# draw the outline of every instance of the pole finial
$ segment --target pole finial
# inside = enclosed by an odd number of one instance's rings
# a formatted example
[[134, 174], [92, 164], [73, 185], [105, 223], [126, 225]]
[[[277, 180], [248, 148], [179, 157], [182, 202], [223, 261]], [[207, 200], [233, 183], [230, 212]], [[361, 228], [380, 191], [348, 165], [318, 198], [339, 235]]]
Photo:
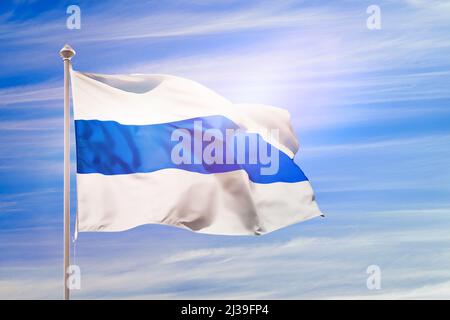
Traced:
[[65, 44], [63, 48], [60, 51], [60, 56], [61, 56], [63, 60], [69, 60], [76, 54], [75, 50], [70, 46], [71, 45]]

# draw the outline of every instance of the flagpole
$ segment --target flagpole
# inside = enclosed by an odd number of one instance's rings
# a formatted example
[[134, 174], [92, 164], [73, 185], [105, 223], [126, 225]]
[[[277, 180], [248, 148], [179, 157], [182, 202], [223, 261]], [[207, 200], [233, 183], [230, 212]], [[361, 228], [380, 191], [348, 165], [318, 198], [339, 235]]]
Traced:
[[60, 50], [60, 55], [63, 60], [64, 66], [64, 198], [63, 202], [64, 210], [64, 277], [63, 275], [64, 283], [64, 299], [69, 301], [70, 295], [70, 290], [67, 283], [68, 277], [67, 271], [69, 266], [70, 246], [70, 111], [69, 88], [69, 82], [70, 62], [71, 58], [75, 55], [75, 51], [67, 44]]

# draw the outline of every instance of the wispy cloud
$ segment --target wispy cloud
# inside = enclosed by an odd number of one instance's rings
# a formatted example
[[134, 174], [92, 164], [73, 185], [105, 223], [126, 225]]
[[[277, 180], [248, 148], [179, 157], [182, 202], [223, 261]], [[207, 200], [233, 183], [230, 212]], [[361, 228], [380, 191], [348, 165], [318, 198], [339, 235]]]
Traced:
[[297, 157], [302, 166], [309, 169], [310, 177], [319, 193], [335, 193], [334, 201], [340, 201], [344, 193], [364, 192], [366, 196], [356, 202], [360, 205], [364, 204], [366, 207], [377, 203], [375, 192], [382, 192], [389, 193], [391, 198], [388, 203], [384, 202], [377, 204], [381, 207], [396, 204], [401, 206], [407, 204], [395, 197], [405, 197], [405, 194], [418, 194], [417, 199], [414, 197], [408, 200], [409, 205], [414, 205], [416, 200], [420, 202], [425, 195], [438, 205], [443, 201], [447, 204], [446, 195], [449, 190], [449, 185], [443, 181], [450, 181], [450, 172], [446, 160], [450, 155], [450, 136], [446, 134], [421, 135], [392, 138], [366, 138], [364, 142], [357, 140], [353, 143], [331, 143], [327, 145], [302, 146]]
[[[121, 245], [132, 249], [121, 253], [122, 258], [113, 263], [105, 257], [113, 253], [108, 247], [97, 248], [97, 256], [85, 256], [82, 248], [89, 244], [81, 238], [78, 251], [83, 255], [76, 257], [82, 268], [82, 290], [73, 292], [73, 298], [190, 298], [194, 299], [237, 298], [257, 299], [262, 298], [400, 298], [415, 299], [425, 297], [448, 298], [449, 256], [446, 250], [450, 242], [446, 217], [450, 210], [443, 208], [440, 212], [423, 210], [418, 216], [413, 210], [399, 214], [394, 211], [388, 214], [395, 218], [396, 228], [383, 226], [382, 220], [376, 218], [377, 213], [373, 213], [371, 230], [364, 226], [349, 233], [336, 236], [297, 236], [286, 240], [264, 241], [243, 245], [201, 245], [199, 238], [190, 250], [184, 245], [167, 251], [143, 254], [147, 245], [136, 250], [130, 242]], [[57, 284], [49, 275], [39, 278], [37, 272], [31, 272], [32, 280], [19, 279], [15, 282], [11, 281], [0, 287], [0, 297], [8, 291], [10, 296], [35, 297], [55, 297]], [[382, 273], [382, 291], [369, 291], [366, 287], [366, 267], [372, 264], [380, 265]], [[422, 220], [425, 213], [429, 217], [426, 230], [416, 226]], [[332, 224], [336, 227], [344, 220], [331, 216]], [[30, 270], [15, 270], [19, 274], [29, 274]], [[39, 291], [29, 287], [29, 283], [42, 284], [35, 286]], [[17, 291], [19, 287], [29, 288], [29, 292]], [[323, 228], [331, 228], [325, 219]], [[430, 244], [435, 250], [426, 250]], [[416, 269], [417, 264], [422, 266], [421, 270]], [[419, 249], [411, 252], [411, 247]]]
[[5, 89], [0, 89], [0, 108], [5, 105], [17, 104], [21, 103], [42, 102], [46, 102], [54, 100], [62, 101], [63, 93], [63, 86], [58, 86], [53, 82], [46, 82], [36, 85], [21, 86]]
[[0, 121], [0, 132], [3, 131], [36, 131], [61, 129], [62, 127], [61, 118], [59, 117], [57, 118], [31, 119], [27, 120], [18, 120]]
[[445, 148], [450, 145], [450, 135], [430, 135], [432, 136], [411, 137], [392, 139], [386, 139], [379, 141], [360, 143], [338, 144], [333, 144], [326, 146], [319, 146], [304, 148], [303, 151], [311, 154], [313, 153], [323, 155], [323, 153], [343, 153], [354, 152], [360, 150], [367, 150], [380, 149], [393, 148], [399, 151], [398, 148], [410, 150], [411, 146], [418, 150], [422, 150], [426, 147], [428, 152], [432, 146], [435, 151], [450, 152], [450, 149]]

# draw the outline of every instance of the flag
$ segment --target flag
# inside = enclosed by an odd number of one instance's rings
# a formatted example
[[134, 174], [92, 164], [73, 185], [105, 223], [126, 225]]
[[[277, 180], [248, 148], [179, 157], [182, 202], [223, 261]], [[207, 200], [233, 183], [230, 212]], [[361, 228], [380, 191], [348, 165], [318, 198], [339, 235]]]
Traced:
[[165, 224], [203, 233], [229, 235], [259, 235], [321, 215], [309, 181], [293, 159], [298, 149], [298, 143], [291, 126], [289, 113], [282, 109], [264, 105], [234, 104], [220, 95], [194, 81], [169, 75], [106, 75], [71, 71], [71, 77], [76, 143], [77, 173], [77, 231], [121, 231], [145, 224]]

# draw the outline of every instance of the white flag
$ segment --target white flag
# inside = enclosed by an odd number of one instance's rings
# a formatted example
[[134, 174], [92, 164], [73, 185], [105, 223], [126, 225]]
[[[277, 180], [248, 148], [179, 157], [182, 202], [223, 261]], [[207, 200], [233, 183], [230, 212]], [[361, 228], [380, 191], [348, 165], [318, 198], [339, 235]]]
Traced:
[[235, 104], [196, 82], [168, 75], [106, 75], [76, 72], [72, 70], [71, 75], [76, 135], [77, 167], [77, 231], [121, 231], [145, 224], [166, 224], [204, 233], [231, 235], [259, 235], [320, 215], [310, 183], [293, 159], [299, 145], [291, 128], [289, 112], [281, 109], [262, 105], [243, 105]]

